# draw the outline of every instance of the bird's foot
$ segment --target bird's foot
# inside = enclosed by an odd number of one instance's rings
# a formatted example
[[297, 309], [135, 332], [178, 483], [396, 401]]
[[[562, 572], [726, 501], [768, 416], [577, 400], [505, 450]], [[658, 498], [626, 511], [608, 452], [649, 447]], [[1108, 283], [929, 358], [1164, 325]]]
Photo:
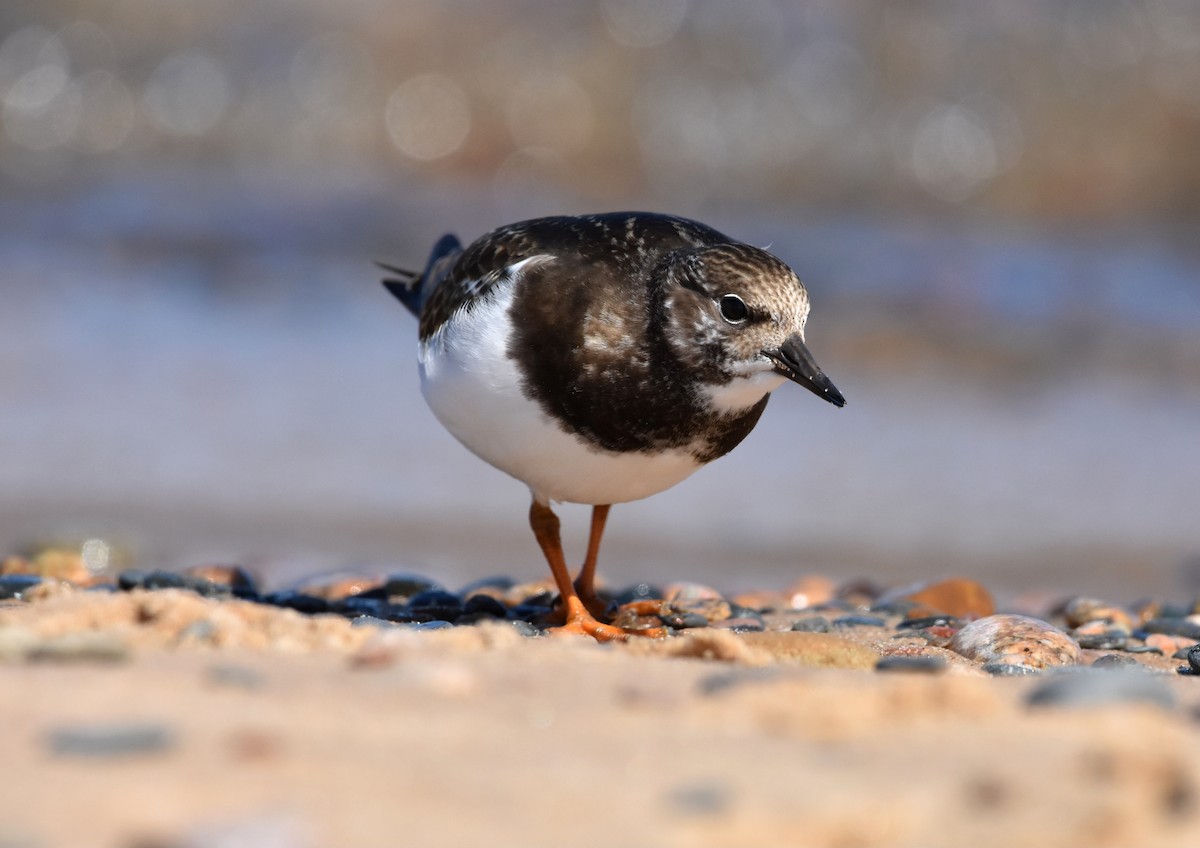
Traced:
[[609, 612], [612, 605], [598, 594], [592, 586], [581, 585], [581, 581], [577, 580], [574, 585], [576, 592], [584, 607], [595, 619], [600, 620], [611, 618]]
[[665, 628], [652, 628], [637, 630], [622, 628], [600, 622], [578, 597], [568, 597], [566, 601], [566, 622], [561, 626], [550, 628], [547, 632], [552, 635], [582, 635], [589, 636], [600, 642], [625, 641], [634, 636], [652, 638], [664, 638], [667, 634]]

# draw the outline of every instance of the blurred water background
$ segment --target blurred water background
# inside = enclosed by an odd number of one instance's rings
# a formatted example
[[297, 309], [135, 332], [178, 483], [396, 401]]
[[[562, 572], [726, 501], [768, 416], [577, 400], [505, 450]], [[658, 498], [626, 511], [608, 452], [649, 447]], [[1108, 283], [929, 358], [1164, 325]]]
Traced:
[[[546, 570], [525, 523], [526, 491], [461, 449], [424, 408], [415, 378], [415, 322], [379, 287], [373, 258], [419, 267], [434, 239], [449, 229], [466, 239], [523, 216], [638, 208], [685, 214], [777, 252], [807, 281], [814, 303], [809, 345], [850, 403], [840, 412], [798, 389], [778, 391], [757, 431], [735, 452], [668, 493], [614, 510], [601, 568], [612, 581], [702, 579], [724, 588], [785, 584], [804, 570], [896, 582], [951, 572], [974, 573], [1005, 594], [1042, 586], [1130, 596], [1200, 587], [1200, 5], [1179, 0], [830, 2], [349, 0], [5, 0], [0, 16], [0, 542], [8, 552], [45, 539], [104, 539], [129, 560], [150, 566], [236, 559], [278, 576], [364, 563], [424, 570], [451, 583], [499, 571], [539, 579]], [[568, 549], [581, 553], [588, 511], [563, 507]]]

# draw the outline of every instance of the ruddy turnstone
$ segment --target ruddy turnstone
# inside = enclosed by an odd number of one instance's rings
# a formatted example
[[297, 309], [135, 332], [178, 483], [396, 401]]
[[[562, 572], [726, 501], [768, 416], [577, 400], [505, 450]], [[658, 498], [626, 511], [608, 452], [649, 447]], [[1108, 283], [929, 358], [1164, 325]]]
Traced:
[[[423, 394], [438, 420], [475, 455], [530, 486], [532, 497], [529, 521], [559, 589], [566, 618], [561, 631], [588, 634], [600, 640], [624, 638], [632, 633], [598, 621], [603, 609], [593, 589], [597, 555], [610, 505], [644, 498], [673, 486], [744, 440], [761, 416], [771, 391], [790, 379], [841, 408], [846, 400], [816, 364], [803, 339], [810, 304], [805, 287], [786, 264], [766, 251], [731, 239], [702, 223], [662, 214], [615, 213], [527, 220], [494, 230], [464, 248], [453, 234], [440, 238], [421, 274], [383, 266], [397, 276], [383, 284], [419, 319], [418, 361]], [[554, 501], [594, 505], [587, 553], [580, 575], [573, 583], [564, 559]]]

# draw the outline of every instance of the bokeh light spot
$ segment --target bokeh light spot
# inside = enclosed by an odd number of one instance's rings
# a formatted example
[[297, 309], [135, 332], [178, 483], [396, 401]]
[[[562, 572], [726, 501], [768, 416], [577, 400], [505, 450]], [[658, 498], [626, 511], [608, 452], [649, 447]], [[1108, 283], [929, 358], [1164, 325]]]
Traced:
[[445, 74], [430, 72], [411, 77], [394, 90], [387, 103], [385, 114], [387, 128], [394, 145], [404, 154], [415, 159], [427, 161], [444, 157], [458, 150], [466, 140], [471, 126], [471, 113], [469, 101], [463, 89]]
[[212, 130], [221, 120], [232, 103], [232, 88], [228, 73], [216, 59], [201, 52], [182, 51], [168, 56], [155, 70], [147, 83], [143, 98], [144, 106], [149, 117], [160, 129], [171, 134], [185, 136], [200, 136]]

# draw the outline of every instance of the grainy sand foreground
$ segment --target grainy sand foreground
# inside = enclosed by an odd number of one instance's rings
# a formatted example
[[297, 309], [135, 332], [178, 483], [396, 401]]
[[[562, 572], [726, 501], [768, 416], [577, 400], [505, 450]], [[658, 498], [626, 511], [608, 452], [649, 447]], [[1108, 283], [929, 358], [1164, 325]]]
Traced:
[[[502, 622], [430, 631], [353, 626], [345, 619], [179, 592], [84, 593], [64, 586], [30, 601], [0, 602], [0, 765], [0, 847], [70, 846], [190, 847], [443, 846], [1001, 846], [1197, 846], [1200, 839], [1200, 679], [1174, 674], [1178, 661], [1163, 656], [1134, 671], [1089, 670], [994, 678], [945, 648], [913, 645], [884, 628], [849, 628], [833, 633], [735, 633], [706, 628], [665, 640], [603, 646], [579, 638], [528, 638]], [[1070, 674], [1122, 682], [1095, 695], [1030, 705], [1031, 694]], [[941, 674], [872, 671], [879, 655], [899, 653], [944, 657]]]

